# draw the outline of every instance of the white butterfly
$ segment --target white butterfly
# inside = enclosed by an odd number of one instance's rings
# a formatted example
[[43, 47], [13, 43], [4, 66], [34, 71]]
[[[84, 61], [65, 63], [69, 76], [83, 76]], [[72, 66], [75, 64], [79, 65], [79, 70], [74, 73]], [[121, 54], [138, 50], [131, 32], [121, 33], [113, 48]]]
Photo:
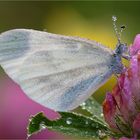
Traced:
[[121, 73], [123, 69], [123, 66], [121, 62], [121, 58], [126, 50], [126, 45], [120, 43], [114, 52], [102, 45], [98, 43], [88, 40], [80, 38], [63, 36], [40, 31], [24, 29], [16, 29], [5, 32], [0, 35], [0, 64], [8, 75], [18, 84], [19, 84], [25, 93], [28, 97], [44, 106], [52, 109], [58, 111], [67, 111], [72, 110], [77, 107], [89, 97], [94, 92], [102, 85], [104, 84], [113, 73]]

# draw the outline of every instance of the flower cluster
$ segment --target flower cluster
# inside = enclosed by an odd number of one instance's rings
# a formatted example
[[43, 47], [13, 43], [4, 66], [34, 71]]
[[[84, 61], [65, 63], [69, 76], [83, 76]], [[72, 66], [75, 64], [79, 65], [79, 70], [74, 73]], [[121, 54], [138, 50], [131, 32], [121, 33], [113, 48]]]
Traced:
[[118, 81], [116, 85], [113, 89], [111, 93], [107, 93], [106, 97], [103, 103], [103, 111], [105, 120], [109, 125], [112, 130], [116, 133], [124, 135], [125, 137], [135, 139], [140, 138], [140, 34], [138, 34], [135, 39], [133, 44], [130, 48], [130, 53], [131, 57], [130, 64], [129, 68], [125, 69], [127, 70], [119, 76]]

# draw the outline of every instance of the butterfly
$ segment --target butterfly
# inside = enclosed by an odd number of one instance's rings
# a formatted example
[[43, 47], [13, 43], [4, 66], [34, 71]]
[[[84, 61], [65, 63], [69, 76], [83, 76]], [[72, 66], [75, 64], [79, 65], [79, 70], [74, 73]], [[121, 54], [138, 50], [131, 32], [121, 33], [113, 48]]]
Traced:
[[107, 81], [112, 74], [120, 74], [123, 70], [122, 57], [126, 58], [127, 45], [120, 42], [120, 39], [118, 39], [118, 43], [115, 52], [105, 46], [99, 43], [85, 39], [77, 37], [72, 37], [54, 34], [41, 31], [34, 30], [28, 29], [13, 29], [0, 34], [0, 64], [5, 71], [21, 88], [29, 98], [35, 101], [44, 106], [57, 111], [69, 111], [74, 109], [77, 107], [87, 99], [102, 85]]

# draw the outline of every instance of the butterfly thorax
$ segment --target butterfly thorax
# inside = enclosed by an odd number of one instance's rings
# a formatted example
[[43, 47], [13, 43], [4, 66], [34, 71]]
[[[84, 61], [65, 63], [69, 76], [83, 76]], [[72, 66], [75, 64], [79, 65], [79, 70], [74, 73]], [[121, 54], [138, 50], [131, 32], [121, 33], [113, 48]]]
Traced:
[[112, 64], [112, 68], [110, 69], [112, 69], [114, 74], [121, 74], [122, 73], [124, 69], [124, 65], [122, 63], [122, 58], [124, 58], [128, 60], [129, 58], [128, 52], [128, 48], [126, 44], [122, 44], [121, 43], [117, 44], [117, 45], [113, 55]]

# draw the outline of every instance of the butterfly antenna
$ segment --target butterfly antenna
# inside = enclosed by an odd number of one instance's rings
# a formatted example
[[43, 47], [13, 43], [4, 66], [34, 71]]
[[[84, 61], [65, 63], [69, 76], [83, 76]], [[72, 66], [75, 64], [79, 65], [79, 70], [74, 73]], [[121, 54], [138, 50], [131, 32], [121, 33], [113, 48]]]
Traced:
[[123, 30], [123, 29], [122, 27], [120, 32], [118, 32], [117, 24], [116, 26], [117, 17], [116, 16], [112, 16], [113, 26], [113, 27], [115, 31], [116, 36], [118, 40], [118, 43], [121, 44], [121, 34]]
[[120, 26], [120, 29], [119, 36], [121, 40], [121, 36], [123, 31], [126, 27], [127, 26], [124, 25]]

